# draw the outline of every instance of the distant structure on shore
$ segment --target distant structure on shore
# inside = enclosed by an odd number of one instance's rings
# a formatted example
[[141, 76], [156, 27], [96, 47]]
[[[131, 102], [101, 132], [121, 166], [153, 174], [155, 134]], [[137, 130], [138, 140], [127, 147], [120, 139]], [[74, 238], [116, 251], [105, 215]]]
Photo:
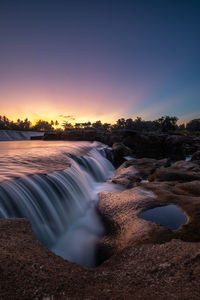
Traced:
[[90, 128], [92, 126], [91, 122], [85, 122], [87, 123], [82, 122], [84, 123], [77, 123], [75, 124], [75, 128], [84, 128], [82, 129], [86, 128]]

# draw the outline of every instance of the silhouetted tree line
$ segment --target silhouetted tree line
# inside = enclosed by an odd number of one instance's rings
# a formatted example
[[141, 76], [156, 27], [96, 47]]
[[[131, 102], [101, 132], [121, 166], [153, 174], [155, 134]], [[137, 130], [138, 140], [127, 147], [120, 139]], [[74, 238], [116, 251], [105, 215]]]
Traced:
[[54, 125], [57, 126], [59, 125], [58, 121], [55, 121], [54, 123], [53, 119], [50, 123], [44, 120], [38, 120], [35, 125], [32, 125], [32, 124], [27, 118], [23, 120], [19, 119], [15, 122], [11, 120], [10, 120], [5, 116], [1, 116], [0, 114], [0, 129], [9, 130], [13, 130], [30, 131], [54, 131]]
[[[175, 116], [172, 117], [168, 116], [162, 116], [162, 117], [153, 121], [146, 121], [139, 117], [137, 117], [134, 121], [131, 117], [127, 119], [123, 118], [118, 119], [115, 124], [112, 125], [108, 123], [103, 123], [99, 120], [93, 123], [89, 122], [81, 124], [77, 123], [73, 125], [67, 121], [62, 124], [63, 130], [82, 128], [86, 129], [91, 128], [105, 130], [126, 129], [140, 131], [155, 131], [159, 130], [163, 132], [177, 131], [181, 131], [186, 130], [190, 132], [196, 132], [200, 131], [200, 119], [194, 119], [190, 121], [186, 124], [187, 125], [183, 124], [177, 125], [178, 118]], [[23, 120], [18, 119], [16, 122], [10, 120], [5, 116], [0, 116], [0, 129], [17, 130], [23, 130], [46, 131], [50, 132], [55, 131], [61, 131], [62, 129], [57, 127], [59, 124], [57, 120], [49, 122], [42, 120], [37, 121], [34, 126], [27, 118]]]
[[186, 130], [190, 132], [200, 131], [200, 119], [196, 119], [189, 121], [186, 125], [184, 124], [177, 125], [178, 118], [175, 116], [171, 117], [169, 116], [162, 116], [162, 117], [153, 121], [146, 121], [141, 119], [143, 118], [139, 117], [138, 117], [134, 120], [130, 119], [126, 119], [126, 120], [123, 118], [119, 119], [113, 127], [116, 128], [122, 128], [135, 130], [142, 131], [154, 131], [159, 130], [163, 132], [177, 131], [181, 131]]
[[111, 125], [107, 123], [102, 124], [101, 121], [96, 121], [95, 123], [91, 124], [93, 128], [98, 128], [98, 129], [102, 128], [111, 130], [118, 129], [127, 129], [139, 131], [155, 131], [159, 130], [163, 132], [177, 131], [181, 131], [186, 130], [190, 132], [200, 131], [200, 119], [196, 119], [189, 121], [186, 125], [184, 124], [177, 125], [178, 118], [175, 116], [171, 117], [169, 116], [162, 116], [162, 117], [153, 121], [146, 121], [141, 119], [143, 118], [139, 117], [138, 117], [134, 120], [130, 118], [127, 119], [123, 118], [118, 119], [114, 125]]

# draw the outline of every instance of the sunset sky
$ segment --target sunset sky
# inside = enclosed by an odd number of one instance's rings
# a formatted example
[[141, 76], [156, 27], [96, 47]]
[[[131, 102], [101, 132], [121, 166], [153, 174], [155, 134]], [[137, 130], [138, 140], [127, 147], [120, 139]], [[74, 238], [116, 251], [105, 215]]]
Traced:
[[60, 122], [66, 120], [70, 122], [93, 121], [100, 119], [104, 122], [115, 122], [119, 117], [134, 118], [139, 115], [145, 119], [154, 119], [163, 115], [176, 115], [183, 121], [194, 118], [200, 118], [200, 1], [188, 0], [129, 0], [70, 0], [0, 0], [0, 114], [13, 119], [28, 117], [33, 122], [41, 118], [48, 120], [54, 119]]

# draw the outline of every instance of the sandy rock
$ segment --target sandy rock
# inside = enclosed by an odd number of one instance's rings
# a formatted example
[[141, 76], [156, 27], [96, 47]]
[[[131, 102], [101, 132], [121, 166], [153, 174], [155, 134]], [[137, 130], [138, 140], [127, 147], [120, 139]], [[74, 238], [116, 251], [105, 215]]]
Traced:
[[103, 260], [112, 254], [120, 251], [131, 243], [135, 244], [153, 241], [156, 237], [164, 235], [168, 238], [171, 232], [166, 228], [154, 223], [138, 218], [138, 214], [144, 210], [159, 205], [155, 200], [156, 196], [152, 193], [139, 187], [134, 188], [117, 193], [113, 192], [101, 192], [99, 195], [99, 201], [97, 205], [97, 209], [102, 217], [107, 229], [107, 235], [103, 237], [100, 244], [102, 259]]

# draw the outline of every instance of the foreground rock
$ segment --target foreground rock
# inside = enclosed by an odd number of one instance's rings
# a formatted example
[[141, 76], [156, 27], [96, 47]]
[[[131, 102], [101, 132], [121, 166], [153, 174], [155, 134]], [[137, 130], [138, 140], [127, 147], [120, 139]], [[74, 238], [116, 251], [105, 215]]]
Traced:
[[107, 228], [107, 233], [101, 241], [100, 246], [101, 251], [100, 252], [102, 261], [114, 254], [118, 253], [127, 246], [132, 245], [155, 242], [156, 241], [165, 241], [171, 239], [171, 231], [164, 227], [152, 222], [148, 222], [138, 217], [138, 214], [145, 209], [151, 208], [157, 205], [156, 201], [156, 197], [153, 193], [138, 187], [137, 187], [117, 193], [115, 192], [103, 192], [99, 194], [99, 201], [97, 205], [99, 211]]
[[151, 300], [156, 299], [162, 300], [165, 299], [199, 299], [200, 285], [200, 243], [187, 243], [179, 240], [175, 240], [162, 244], [150, 244], [131, 246], [127, 247], [119, 253], [113, 256], [96, 269], [90, 269], [65, 261], [61, 258], [56, 256], [39, 243], [35, 238], [28, 221], [21, 219], [0, 220], [0, 232], [1, 242], [0, 247], [1, 277], [0, 298], [8, 300], [22, 299], [137, 299]]

